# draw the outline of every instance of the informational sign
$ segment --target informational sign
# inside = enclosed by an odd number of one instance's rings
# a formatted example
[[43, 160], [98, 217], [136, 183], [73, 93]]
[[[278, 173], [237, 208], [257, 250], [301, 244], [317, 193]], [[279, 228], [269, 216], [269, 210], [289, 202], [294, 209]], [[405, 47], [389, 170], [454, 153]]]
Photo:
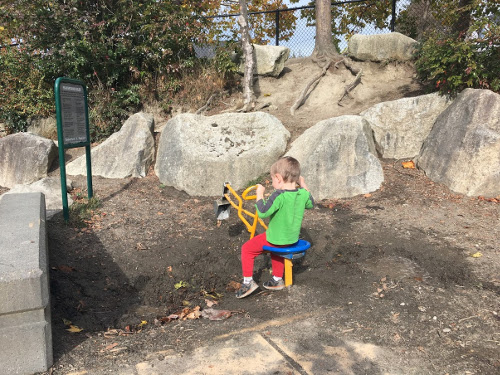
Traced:
[[66, 171], [65, 162], [65, 154], [64, 150], [68, 148], [85, 147], [86, 153], [87, 175], [88, 199], [93, 197], [92, 181], [91, 158], [89, 124], [86, 85], [81, 81], [64, 77], [58, 77], [54, 84], [57, 123], [58, 141], [60, 173], [61, 177], [61, 186], [64, 220], [69, 221], [69, 211], [67, 193]]
[[88, 121], [87, 116], [86, 99], [84, 87], [81, 85], [65, 82], [63, 81], [60, 85], [59, 90], [61, 109], [61, 114], [63, 139], [64, 145], [89, 142], [88, 137], [87, 125]]

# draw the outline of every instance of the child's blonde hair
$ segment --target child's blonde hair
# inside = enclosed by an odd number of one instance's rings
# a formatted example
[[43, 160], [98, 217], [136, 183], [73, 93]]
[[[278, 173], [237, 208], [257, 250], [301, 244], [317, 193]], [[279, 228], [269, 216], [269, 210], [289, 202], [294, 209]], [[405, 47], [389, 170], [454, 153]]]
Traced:
[[271, 174], [274, 175], [278, 173], [283, 177], [284, 182], [298, 182], [300, 175], [300, 164], [294, 157], [286, 156], [281, 158], [277, 161], [271, 166]]

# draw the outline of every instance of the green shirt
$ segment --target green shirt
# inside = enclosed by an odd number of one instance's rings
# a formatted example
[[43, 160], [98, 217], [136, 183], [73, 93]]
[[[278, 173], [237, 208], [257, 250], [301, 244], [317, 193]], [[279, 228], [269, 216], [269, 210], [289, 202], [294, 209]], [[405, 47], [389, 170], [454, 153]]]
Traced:
[[309, 209], [313, 207], [314, 201], [311, 194], [303, 188], [292, 190], [275, 190], [268, 199], [262, 199], [256, 202], [256, 206], [260, 218], [270, 217], [268, 228], [266, 232], [266, 238], [269, 243], [276, 245], [287, 245], [296, 243], [298, 241], [303, 217], [305, 209]]

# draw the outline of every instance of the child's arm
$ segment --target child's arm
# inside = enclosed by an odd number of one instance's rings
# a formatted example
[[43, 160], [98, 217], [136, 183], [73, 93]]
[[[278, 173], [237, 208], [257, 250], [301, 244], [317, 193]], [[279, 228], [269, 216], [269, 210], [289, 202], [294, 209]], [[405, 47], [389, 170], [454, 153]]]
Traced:
[[299, 181], [298, 183], [300, 187], [305, 189], [305, 190], [309, 191], [308, 187], [307, 186], [303, 177], [301, 176], [299, 177]]
[[309, 199], [305, 207], [307, 209], [313, 208], [314, 206], [314, 200], [307, 186], [303, 177], [301, 175], [299, 178], [299, 183], [298, 181], [299, 186], [309, 192]]

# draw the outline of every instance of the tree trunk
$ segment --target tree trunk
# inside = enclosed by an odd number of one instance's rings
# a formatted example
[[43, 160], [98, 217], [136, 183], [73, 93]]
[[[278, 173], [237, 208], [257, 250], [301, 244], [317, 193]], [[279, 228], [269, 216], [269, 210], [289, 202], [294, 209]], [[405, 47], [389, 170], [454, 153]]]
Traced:
[[317, 62], [321, 66], [322, 66], [332, 59], [340, 59], [340, 55], [335, 48], [332, 37], [332, 25], [331, 2], [330, 0], [316, 0], [315, 15], [316, 13], [316, 30], [315, 47], [312, 55], [313, 61]]
[[245, 112], [252, 110], [254, 106], [253, 77], [254, 62], [253, 59], [253, 47], [250, 42], [248, 22], [248, 13], [246, 0], [239, 0], [240, 10], [240, 15], [238, 19], [238, 22], [240, 26], [242, 47], [244, 54], [245, 63], [243, 85], [243, 106], [242, 111]]
[[473, 0], [459, 0], [458, 8], [458, 18], [453, 27], [453, 31], [457, 34], [460, 39], [464, 39], [467, 35], [467, 32], [469, 28], [471, 20], [471, 11], [469, 7]]

